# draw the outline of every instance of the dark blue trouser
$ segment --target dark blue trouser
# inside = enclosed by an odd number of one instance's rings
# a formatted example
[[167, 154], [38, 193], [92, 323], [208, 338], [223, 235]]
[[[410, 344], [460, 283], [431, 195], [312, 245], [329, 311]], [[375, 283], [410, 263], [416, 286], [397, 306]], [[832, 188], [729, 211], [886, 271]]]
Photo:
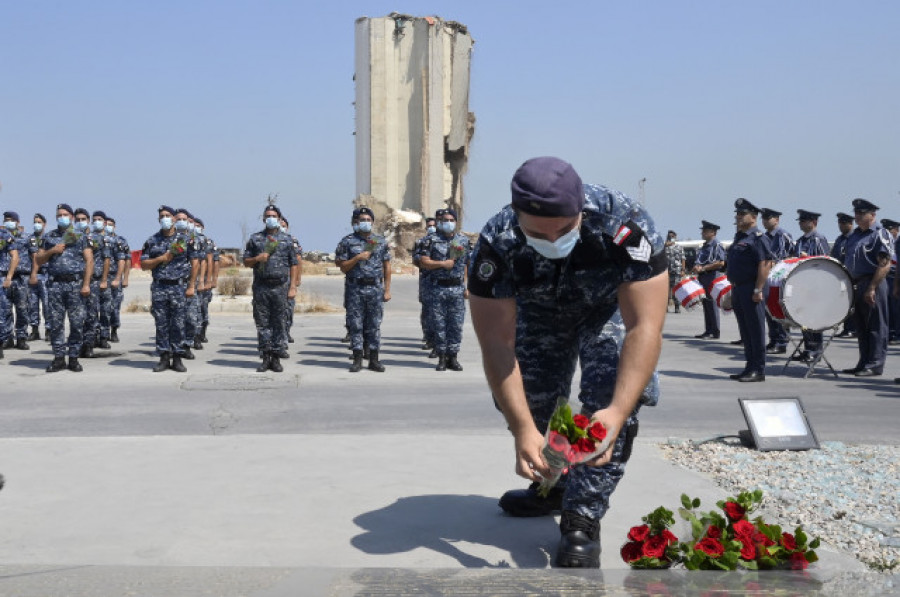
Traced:
[[[720, 336], [720, 316], [719, 309], [715, 304], [713, 300], [707, 296], [702, 301], [702, 306], [704, 314], [704, 324], [705, 328], [704, 333]], [[703, 287], [708, 294], [711, 289], [713, 280], [719, 275], [719, 272], [709, 272], [698, 275], [698, 281]]]
[[732, 286], [732, 301], [734, 313], [738, 323], [741, 337], [744, 341], [743, 345], [746, 363], [744, 372], [765, 374], [766, 342], [765, 309], [763, 301], [753, 302], [753, 292], [754, 288], [752, 284]]
[[859, 351], [859, 358], [856, 368], [866, 368], [883, 369], [887, 353], [888, 333], [888, 290], [886, 281], [882, 281], [876, 289], [874, 306], [868, 304], [863, 297], [871, 282], [871, 276], [866, 276], [856, 280], [854, 303], [854, 317], [857, 327], [857, 336]]

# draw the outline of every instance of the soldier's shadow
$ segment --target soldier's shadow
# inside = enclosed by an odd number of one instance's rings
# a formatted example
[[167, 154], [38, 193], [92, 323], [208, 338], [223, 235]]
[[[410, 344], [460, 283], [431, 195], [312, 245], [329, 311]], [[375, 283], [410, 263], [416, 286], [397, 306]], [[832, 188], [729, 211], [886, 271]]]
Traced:
[[445, 495], [404, 496], [386, 507], [359, 515], [352, 521], [365, 531], [351, 539], [351, 544], [365, 553], [379, 555], [404, 553], [423, 548], [449, 556], [466, 568], [506, 568], [511, 566], [505, 558], [492, 562], [466, 551], [467, 544], [484, 545], [504, 551], [517, 568], [546, 568], [559, 536], [558, 526], [552, 517], [514, 518], [502, 515], [498, 507], [496, 498], [474, 495]]
[[107, 364], [118, 367], [126, 367], [151, 370], [158, 362], [158, 360], [149, 360], [153, 357], [148, 357], [148, 360], [142, 360], [119, 358], [107, 361]]
[[232, 368], [250, 369], [255, 370], [259, 365], [261, 361], [258, 360], [254, 361], [225, 359], [211, 359], [205, 362], [210, 365]]
[[[321, 360], [317, 359], [301, 358], [298, 364], [304, 365], [330, 368], [337, 369], [348, 369], [350, 365], [348, 359], [336, 360]], [[306, 354], [311, 354], [307, 352]]]
[[250, 349], [248, 344], [248, 349], [246, 350], [224, 349], [220, 348], [215, 351], [216, 354], [236, 355], [241, 356], [258, 356], [259, 351], [254, 348]]
[[52, 360], [52, 355], [44, 359], [29, 358], [27, 357], [8, 361], [10, 365], [22, 366], [30, 369], [41, 370], [45, 370]]

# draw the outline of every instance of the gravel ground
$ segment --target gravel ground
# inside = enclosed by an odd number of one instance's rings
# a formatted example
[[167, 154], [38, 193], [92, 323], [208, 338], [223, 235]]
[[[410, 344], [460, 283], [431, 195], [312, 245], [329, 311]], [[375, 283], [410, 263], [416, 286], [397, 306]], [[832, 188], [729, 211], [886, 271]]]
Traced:
[[[900, 572], [900, 446], [882, 445], [854, 445], [837, 442], [824, 442], [820, 450], [762, 452], [718, 440], [697, 444], [687, 441], [673, 441], [661, 447], [664, 454], [672, 462], [712, 477], [716, 483], [732, 495], [744, 490], [762, 489], [764, 496], [761, 515], [768, 521], [790, 528], [802, 524], [808, 536], [819, 536], [826, 543], [851, 553], [874, 570]], [[712, 509], [716, 505], [703, 503], [702, 510]]]

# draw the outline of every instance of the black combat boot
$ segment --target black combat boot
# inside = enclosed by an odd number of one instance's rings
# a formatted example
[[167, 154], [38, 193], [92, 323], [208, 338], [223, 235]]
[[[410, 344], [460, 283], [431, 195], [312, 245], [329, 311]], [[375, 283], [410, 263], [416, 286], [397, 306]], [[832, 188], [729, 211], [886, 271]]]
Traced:
[[371, 349], [369, 352], [369, 360], [368, 369], [378, 372], [385, 372], [385, 366], [379, 362], [379, 351], [376, 349]]
[[101, 337], [97, 344], [97, 347], [103, 349], [109, 349], [112, 347], [111, 346], [108, 339], [107, 338], [103, 338]]
[[76, 372], [82, 372], [83, 368], [80, 364], [77, 357], [69, 357], [67, 369], [71, 371]]
[[117, 327], [112, 327], [111, 330], [110, 341], [114, 343], [118, 343], [120, 341], [118, 336], [117, 333]]
[[265, 351], [262, 355], [262, 362], [258, 367], [256, 371], [261, 373], [266, 371], [270, 368], [271, 364], [271, 356], [270, 358], [271, 353]]
[[290, 355], [287, 349], [281, 349], [277, 351], [275, 351], [276, 356], [281, 359], [289, 359]]
[[27, 340], [31, 341], [38, 340], [40, 339], [40, 335], [37, 326], [33, 326], [31, 332], [27, 338]]
[[94, 358], [93, 345], [86, 343], [84, 343], [79, 353], [79, 358]]
[[349, 343], [351, 339], [350, 338], [350, 334], [348, 330], [346, 334], [340, 341], [343, 343]]
[[363, 357], [366, 361], [370, 359], [370, 350], [368, 346], [364, 344], [363, 351]]
[[288, 337], [288, 343], [294, 343], [295, 341], [291, 334], [288, 334], [287, 339]]
[[0, 359], [4, 358], [4, 356], [2, 348], [0, 348]]
[[447, 355], [446, 363], [446, 367], [454, 371], [462, 371], [463, 369], [461, 365], [458, 361], [456, 353], [451, 353]]
[[515, 517], [531, 517], [548, 516], [561, 509], [562, 500], [564, 492], [564, 486], [559, 483], [549, 491], [547, 497], [540, 496], [538, 492], [539, 483], [534, 482], [526, 489], [509, 490], [499, 499], [499, 506], [509, 515]]
[[426, 340], [423, 345], [422, 348], [424, 350], [429, 350], [433, 348], [433, 344], [430, 340]]
[[199, 335], [194, 338], [193, 344], [193, 348], [196, 350], [201, 350], [204, 348], [199, 336]]
[[29, 350], [29, 346], [26, 341], [26, 338], [22, 337], [24, 338], [19, 338], [17, 339], [15, 348], [19, 350]]
[[185, 345], [183, 354], [179, 356], [184, 359], [191, 360], [195, 359], [195, 357], [191, 350], [190, 346]]
[[560, 525], [561, 537], [556, 556], [556, 566], [561, 567], [584, 568], [599, 568], [601, 548], [599, 536], [600, 532], [600, 521], [585, 517], [573, 511], [562, 511]]
[[11, 336], [3, 343], [2, 348], [5, 349], [9, 349], [14, 348], [15, 344], [15, 342], [12, 336]]
[[363, 352], [360, 350], [353, 350], [352, 356], [353, 362], [349, 370], [351, 372], [358, 372], [362, 369]]
[[437, 365], [435, 369], [437, 371], [445, 371], [447, 363], [447, 357], [443, 354], [438, 354], [438, 361]]
[[207, 329], [208, 327], [208, 323], [203, 323], [201, 326], [201, 330], [199, 336], [199, 340], [204, 343], [207, 343], [208, 341], [206, 334]]
[[45, 328], [44, 340], [48, 342], [52, 341], [51, 340], [51, 333], [49, 328]]
[[182, 361], [182, 355], [174, 354], [172, 357], [171, 365], [170, 368], [177, 372], [186, 372], [186, 368]]
[[281, 373], [279, 372], [283, 372], [283, 367], [280, 362], [279, 355], [275, 352], [270, 353], [270, 363], [269, 367], [271, 371]]
[[157, 365], [153, 368], [153, 372], [160, 372], [164, 371], [170, 367], [170, 352], [164, 352], [160, 354], [160, 359]]
[[431, 352], [429, 353], [428, 358], [438, 358], [438, 356], [439, 356], [437, 351], [436, 348], [432, 348]]
[[50, 364], [46, 369], [46, 372], [50, 373], [64, 370], [66, 367], [66, 362], [64, 357], [54, 357], [53, 361]]

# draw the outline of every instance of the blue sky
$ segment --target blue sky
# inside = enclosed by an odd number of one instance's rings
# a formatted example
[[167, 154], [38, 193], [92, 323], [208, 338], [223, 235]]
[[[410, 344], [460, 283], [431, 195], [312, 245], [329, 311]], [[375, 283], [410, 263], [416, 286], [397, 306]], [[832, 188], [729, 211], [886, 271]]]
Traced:
[[156, 229], [156, 206], [162, 202], [187, 207], [202, 217], [220, 246], [238, 246], [242, 225], [255, 230], [267, 195], [276, 192], [304, 248], [331, 251], [346, 230], [354, 188], [353, 35], [355, 18], [384, 16], [392, 11], [462, 21], [474, 38], [470, 107], [477, 119], [466, 179], [466, 230], [475, 231], [509, 199], [509, 178], [523, 160], [538, 155], [556, 155], [573, 162], [586, 182], [601, 183], [638, 197], [638, 181], [645, 177], [645, 200], [659, 227], [676, 229], [682, 238], [698, 238], [701, 218], [721, 224], [723, 238], [732, 236], [732, 203], [737, 196], [784, 211], [783, 225], [796, 234], [796, 208], [823, 212], [820, 228], [831, 239], [835, 236], [834, 212], [849, 210], [852, 197], [864, 196], [882, 207], [881, 216], [900, 219], [900, 3], [892, 1], [632, 2], [387, 2], [154, 1], [5, 2], [0, 16], [0, 209], [51, 216], [58, 201], [112, 213], [135, 249]]

